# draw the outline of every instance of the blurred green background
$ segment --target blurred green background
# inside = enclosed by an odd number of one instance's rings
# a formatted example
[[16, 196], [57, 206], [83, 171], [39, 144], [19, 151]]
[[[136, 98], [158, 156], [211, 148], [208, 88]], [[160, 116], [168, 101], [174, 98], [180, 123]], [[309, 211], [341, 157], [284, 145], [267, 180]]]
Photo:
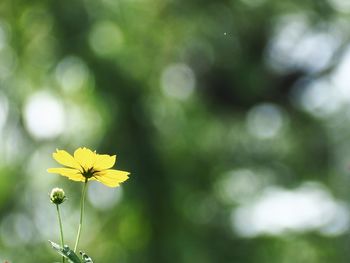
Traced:
[[46, 172], [47, 168], [57, 166], [50, 155], [57, 148], [73, 152], [77, 147], [86, 146], [100, 153], [117, 154], [117, 169], [131, 171], [131, 177], [121, 188], [111, 189], [99, 184], [89, 184], [85, 221], [80, 247], [97, 262], [140, 263], [217, 263], [289, 263], [304, 262], [311, 263], [348, 262], [350, 258], [350, 175], [350, 28], [350, 4], [348, 0], [233, 0], [229, 1], [187, 0], [43, 0], [39, 1], [1, 0], [0, 8], [0, 260], [14, 262], [52, 262], [60, 260], [46, 240], [59, 241], [55, 208], [49, 202], [48, 194], [53, 187], [63, 187], [69, 199], [62, 207], [67, 244], [73, 246], [79, 215], [79, 198], [82, 185]]

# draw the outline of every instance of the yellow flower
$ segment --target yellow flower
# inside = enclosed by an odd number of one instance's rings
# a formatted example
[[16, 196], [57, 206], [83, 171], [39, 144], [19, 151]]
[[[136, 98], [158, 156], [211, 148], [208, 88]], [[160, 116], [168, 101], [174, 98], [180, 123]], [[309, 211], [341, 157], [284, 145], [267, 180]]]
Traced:
[[74, 152], [74, 156], [63, 150], [57, 150], [53, 153], [53, 157], [56, 161], [62, 165], [67, 166], [64, 168], [51, 168], [47, 170], [50, 173], [54, 173], [62, 175], [67, 177], [71, 180], [76, 181], [96, 180], [110, 187], [117, 187], [121, 183], [128, 179], [129, 172], [111, 169], [114, 165], [116, 161], [116, 155], [111, 156], [106, 154], [98, 154], [84, 147], [85, 148], [79, 148]]

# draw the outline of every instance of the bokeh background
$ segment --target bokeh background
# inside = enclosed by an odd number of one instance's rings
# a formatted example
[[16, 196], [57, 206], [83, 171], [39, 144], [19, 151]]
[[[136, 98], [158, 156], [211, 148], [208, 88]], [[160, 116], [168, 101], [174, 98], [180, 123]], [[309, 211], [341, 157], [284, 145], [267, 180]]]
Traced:
[[55, 209], [49, 201], [48, 194], [53, 187], [64, 187], [69, 199], [62, 207], [67, 244], [73, 245], [79, 216], [79, 198], [82, 185], [46, 172], [47, 168], [57, 166], [50, 155], [57, 147], [71, 152], [84, 145], [101, 153], [118, 154], [117, 169], [131, 171], [131, 178], [121, 187], [114, 190], [93, 182], [89, 187], [81, 247], [97, 262], [140, 263], [230, 263], [285, 263], [306, 262], [311, 263], [348, 262], [350, 258], [350, 85], [350, 2], [346, 0], [246, 0], [217, 1], [203, 0], [1, 0], [0, 8], [0, 260], [14, 262], [52, 262], [60, 260], [46, 240], [59, 241]]

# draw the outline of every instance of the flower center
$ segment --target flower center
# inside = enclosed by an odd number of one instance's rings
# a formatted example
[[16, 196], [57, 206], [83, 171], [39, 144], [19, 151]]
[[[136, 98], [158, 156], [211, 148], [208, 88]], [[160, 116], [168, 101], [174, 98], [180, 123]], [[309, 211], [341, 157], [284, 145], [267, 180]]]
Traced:
[[94, 168], [90, 168], [86, 171], [84, 168], [82, 174], [85, 178], [90, 178], [94, 176], [94, 173], [97, 172], [92, 169]]

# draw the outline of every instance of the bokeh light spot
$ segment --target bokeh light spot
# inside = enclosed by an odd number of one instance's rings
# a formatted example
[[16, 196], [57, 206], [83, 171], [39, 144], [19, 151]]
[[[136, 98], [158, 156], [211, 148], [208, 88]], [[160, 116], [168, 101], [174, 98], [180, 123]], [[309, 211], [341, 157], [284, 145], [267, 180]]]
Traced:
[[267, 54], [268, 62], [275, 71], [288, 71], [297, 68], [301, 68], [310, 71], [317, 71], [323, 69], [329, 62], [340, 41], [335, 32], [331, 33], [327, 31], [316, 31], [309, 26], [306, 17], [303, 15], [300, 14], [296, 15], [291, 15], [283, 16], [276, 24], [276, 32], [274, 37], [273, 37], [267, 50]]
[[296, 86], [295, 94], [297, 102], [303, 110], [308, 112], [316, 117], [325, 117], [329, 116], [334, 113], [340, 108], [341, 104], [339, 96], [329, 80], [324, 78], [310, 83], [305, 86], [301, 83], [300, 87]]
[[8, 100], [6, 96], [0, 93], [0, 132], [3, 129], [6, 123], [7, 118], [9, 109], [9, 105]]
[[122, 189], [121, 187], [113, 188], [109, 188], [101, 184], [102, 183], [92, 181], [90, 184], [87, 192], [89, 201], [96, 209], [103, 210], [107, 210], [113, 207], [121, 200], [122, 196]]
[[122, 47], [124, 41], [123, 34], [121, 30], [115, 23], [108, 21], [102, 21], [96, 23], [93, 27], [90, 33], [89, 38], [89, 42], [92, 49], [96, 54], [103, 57], [107, 57], [111, 55], [115, 55]]
[[30, 96], [26, 102], [24, 109], [24, 115], [25, 125], [27, 130], [34, 138], [39, 139], [48, 139], [56, 137], [62, 133], [65, 125], [65, 115], [63, 106], [60, 100], [48, 93], [44, 92], [39, 92], [31, 96]]
[[228, 204], [243, 203], [251, 200], [261, 193], [262, 190], [270, 183], [273, 178], [272, 172], [268, 171], [261, 171], [257, 172], [247, 168], [238, 169], [232, 170], [224, 174], [222, 179], [217, 182], [216, 186], [216, 190], [219, 197], [224, 203]]
[[192, 94], [195, 87], [196, 81], [194, 73], [192, 69], [185, 64], [172, 64], [165, 68], [161, 76], [161, 86], [165, 95], [182, 100], [186, 99]]
[[333, 9], [334, 7], [337, 11], [345, 13], [349, 13], [350, 11], [350, 1], [346, 0], [328, 0], [328, 2], [332, 5]]
[[232, 212], [232, 226], [236, 233], [241, 236], [250, 237], [265, 234], [278, 235], [283, 234], [289, 231], [301, 232], [317, 230], [321, 233], [327, 233], [326, 229], [331, 229], [333, 234], [341, 234], [349, 228], [349, 221], [350, 217], [349, 212], [345, 205], [332, 197], [325, 187], [319, 184], [309, 182], [294, 190], [288, 190], [277, 187], [270, 187], [265, 190], [261, 197], [252, 202], [242, 205]]
[[250, 134], [259, 138], [264, 139], [271, 138], [277, 135], [280, 131], [284, 123], [284, 119], [280, 108], [275, 105], [267, 103], [265, 103], [253, 107], [248, 113], [246, 121], [247, 128]]
[[72, 92], [77, 91], [84, 87], [84, 85], [88, 81], [89, 73], [86, 65], [80, 58], [72, 56], [68, 56], [70, 57], [66, 57], [57, 65], [55, 73], [56, 78], [63, 90], [67, 92]]

